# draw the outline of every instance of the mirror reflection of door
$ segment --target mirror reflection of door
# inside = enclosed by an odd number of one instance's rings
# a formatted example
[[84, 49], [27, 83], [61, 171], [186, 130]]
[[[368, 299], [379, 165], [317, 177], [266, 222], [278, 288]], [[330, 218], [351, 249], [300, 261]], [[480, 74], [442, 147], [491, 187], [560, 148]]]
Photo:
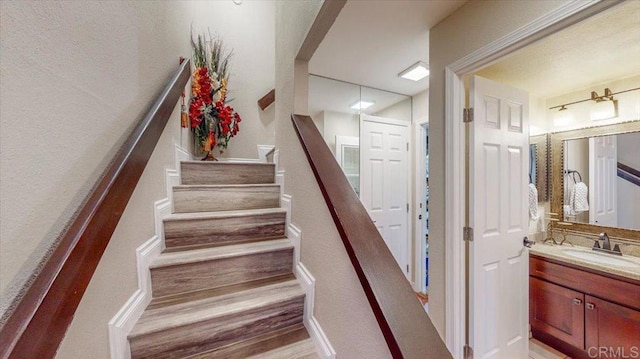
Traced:
[[640, 229], [640, 208], [635, 204], [640, 203], [640, 132], [566, 140], [564, 146], [564, 159], [565, 163], [564, 184], [564, 219], [569, 222], [588, 223], [611, 227], [634, 229]]
[[360, 133], [361, 145], [361, 200], [400, 267], [405, 275], [409, 277], [409, 222], [408, 213], [409, 209], [408, 200], [408, 152], [409, 122], [365, 115], [361, 115]]

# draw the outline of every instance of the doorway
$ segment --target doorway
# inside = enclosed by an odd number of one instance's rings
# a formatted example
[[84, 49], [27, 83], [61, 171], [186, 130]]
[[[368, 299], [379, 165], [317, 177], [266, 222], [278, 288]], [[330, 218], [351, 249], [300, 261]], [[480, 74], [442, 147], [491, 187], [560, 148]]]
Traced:
[[[550, 12], [534, 24], [528, 24], [508, 36], [497, 40], [446, 67], [446, 91], [445, 150], [446, 213], [445, 228], [446, 258], [446, 300], [447, 344], [456, 357], [462, 357], [462, 346], [470, 342], [466, 324], [467, 318], [465, 314], [468, 301], [466, 296], [465, 273], [466, 269], [465, 242], [461, 241], [466, 221], [467, 200], [465, 187], [467, 178], [473, 178], [476, 174], [472, 168], [465, 172], [466, 154], [465, 140], [466, 136], [463, 112], [465, 105], [465, 89], [463, 77], [473, 73], [496, 61], [500, 57], [531, 44], [535, 41], [612, 6], [604, 4], [589, 7], [582, 4], [574, 3]], [[481, 356], [487, 353], [476, 353]]]

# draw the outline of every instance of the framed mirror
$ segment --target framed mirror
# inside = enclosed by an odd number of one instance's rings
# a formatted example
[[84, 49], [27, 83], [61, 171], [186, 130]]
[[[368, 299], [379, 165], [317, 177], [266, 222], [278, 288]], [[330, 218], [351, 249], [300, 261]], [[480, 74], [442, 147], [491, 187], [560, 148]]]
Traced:
[[550, 136], [551, 152], [551, 212], [557, 213], [566, 222], [572, 222], [571, 230], [596, 235], [604, 231], [614, 238], [640, 241], [640, 121], [632, 121], [615, 124], [553, 133]]
[[540, 134], [542, 135], [530, 136], [530, 162], [529, 175], [530, 183], [535, 184], [538, 194], [538, 203], [548, 201], [549, 196], [548, 183], [549, 163], [548, 159], [549, 145], [549, 134]]

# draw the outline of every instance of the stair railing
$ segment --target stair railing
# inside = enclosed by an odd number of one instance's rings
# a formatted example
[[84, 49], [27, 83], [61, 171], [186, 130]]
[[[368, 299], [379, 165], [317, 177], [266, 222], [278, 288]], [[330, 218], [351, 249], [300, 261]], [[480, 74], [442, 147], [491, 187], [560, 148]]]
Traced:
[[617, 176], [628, 181], [629, 182], [637, 186], [640, 186], [640, 171], [632, 167], [619, 162], [617, 162]]
[[46, 260], [41, 269], [0, 330], [0, 358], [53, 358], [72, 320], [80, 301], [154, 149], [191, 75], [190, 60], [183, 61], [147, 114], [140, 120], [89, 193], [82, 205], [60, 235], [55, 249]]
[[270, 91], [257, 101], [257, 102], [259, 106], [263, 111], [273, 103], [275, 102], [275, 89], [270, 90]]
[[326, 203], [375, 316], [393, 358], [406, 358], [441, 359], [452, 357], [413, 290], [358, 197], [353, 190], [339, 165], [310, 117], [299, 115], [292, 115], [292, 121]]

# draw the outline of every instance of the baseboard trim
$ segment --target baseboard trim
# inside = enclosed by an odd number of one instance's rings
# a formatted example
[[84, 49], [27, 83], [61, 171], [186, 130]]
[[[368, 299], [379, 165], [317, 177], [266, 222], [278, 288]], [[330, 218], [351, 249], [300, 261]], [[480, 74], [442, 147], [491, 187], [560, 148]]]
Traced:
[[158, 257], [164, 248], [164, 232], [163, 219], [172, 213], [173, 202], [172, 193], [172, 187], [180, 184], [180, 161], [192, 159], [191, 154], [174, 142], [174, 162], [177, 169], [165, 169], [166, 198], [154, 202], [154, 218], [155, 234], [136, 249], [137, 274], [138, 288], [116, 314], [108, 323], [108, 328], [111, 359], [127, 359], [131, 358], [129, 343], [127, 338], [128, 334], [142, 314], [151, 300], [151, 280], [149, 267], [151, 262]]
[[[137, 268], [138, 276], [138, 288], [134, 293], [108, 324], [109, 339], [110, 345], [110, 353], [112, 359], [130, 359], [130, 349], [127, 337], [128, 334], [142, 314], [147, 306], [151, 301], [151, 280], [150, 276], [149, 265], [153, 260], [159, 256], [162, 250], [162, 240], [157, 234], [152, 237], [136, 249]], [[168, 199], [155, 202], [155, 213], [170, 212], [170, 204]]]
[[311, 275], [307, 269], [302, 263], [298, 263], [296, 270], [296, 276], [301, 284], [306, 293], [305, 300], [305, 305], [304, 324], [321, 357], [325, 359], [336, 359], [336, 353], [334, 349], [331, 345], [327, 337], [313, 313], [315, 286], [315, 278]]
[[292, 196], [283, 193], [284, 189], [284, 171], [278, 168], [278, 163], [279, 153], [277, 149], [274, 154], [274, 161], [276, 164], [276, 183], [281, 186], [281, 198], [280, 203], [282, 208], [286, 210], [286, 235], [291, 241], [294, 247], [294, 251], [293, 272], [297, 280], [305, 292], [305, 300], [303, 322], [309, 334], [315, 345], [319, 355], [324, 359], [336, 359], [336, 353], [322, 329], [318, 321], [313, 314], [314, 310], [315, 286], [315, 279], [304, 265], [300, 261], [300, 253], [302, 232], [291, 220]]

